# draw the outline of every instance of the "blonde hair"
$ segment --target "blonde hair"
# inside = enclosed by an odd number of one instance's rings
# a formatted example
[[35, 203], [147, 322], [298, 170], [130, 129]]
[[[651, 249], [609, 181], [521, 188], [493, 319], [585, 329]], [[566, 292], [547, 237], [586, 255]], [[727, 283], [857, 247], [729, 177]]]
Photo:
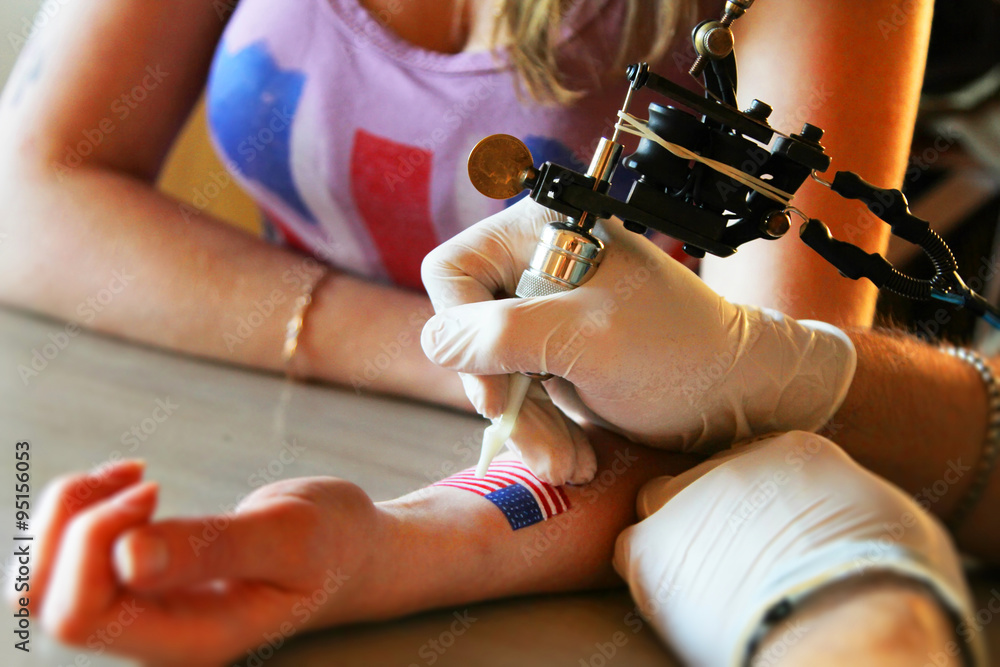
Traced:
[[[504, 39], [508, 55], [519, 82], [530, 98], [540, 103], [567, 104], [578, 98], [582, 93], [570, 86], [558, 64], [557, 51], [565, 17], [569, 11], [586, 0], [498, 0], [497, 18], [494, 27], [494, 42]], [[627, 63], [638, 61], [655, 61], [663, 56], [671, 44], [682, 16], [686, 17], [695, 4], [694, 0], [623, 0], [626, 6], [620, 41], [620, 46], [613, 62], [607, 63], [609, 70], [622, 70]]]

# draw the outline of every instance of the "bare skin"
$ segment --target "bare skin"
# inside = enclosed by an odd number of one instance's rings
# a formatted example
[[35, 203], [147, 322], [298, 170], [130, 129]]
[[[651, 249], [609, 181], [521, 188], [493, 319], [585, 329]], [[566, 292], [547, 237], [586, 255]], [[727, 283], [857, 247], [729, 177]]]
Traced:
[[[970, 365], [910, 336], [898, 332], [850, 331], [858, 353], [857, 372], [843, 405], [825, 429], [827, 434], [861, 464], [912, 494], [921, 506], [945, 520], [951, 517], [957, 504], [972, 485], [985, 442], [989, 416], [987, 393], [981, 377]], [[992, 562], [1000, 561], [1000, 519], [992, 509], [1000, 500], [1000, 475], [993, 474], [982, 498], [954, 535], [961, 549]]]
[[[7, 148], [0, 157], [0, 232], [7, 236], [0, 248], [0, 302], [81, 323], [99, 331], [200, 356], [256, 368], [280, 370], [285, 327], [302, 284], [293, 279], [309, 266], [306, 258], [242, 234], [205, 214], [186, 221], [178, 204], [152, 186], [168, 151], [201, 91], [227, 16], [206, 0], [179, 0], [167, 3], [69, 1], [28, 49], [0, 103], [0, 137]], [[902, 170], [899, 136], [884, 142], [885, 126], [908, 129], [925, 36], [926, 1], [892, 37], [891, 48], [872, 63], [863, 50], [842, 49], [845, 32], [855, 24], [867, 36], [876, 17], [891, 13], [891, 1], [855, 2], [818, 9], [805, 3], [774, 2], [757, 5], [739, 25], [744, 97], [758, 96], [775, 104], [778, 116], [816, 102], [812, 82], [824, 80], [832, 96], [812, 118], [831, 132], [831, 148], [842, 162], [880, 183], [892, 180], [879, 164]], [[300, 342], [299, 373], [316, 379], [345, 385], [364, 375], [365, 363], [402, 335], [414, 341], [431, 310], [425, 296], [339, 274], [320, 289]], [[726, 293], [740, 286], [747, 301], [783, 306], [792, 315], [813, 315], [838, 323], [869, 324], [873, 293], [862, 284], [837, 283], [837, 291], [825, 288], [832, 270], [811, 259], [811, 250], [791, 239], [762, 249], [751, 271], [739, 258], [729, 259], [729, 274], [706, 273], [714, 286]], [[457, 23], [451, 3], [403, 2], [388, 27], [415, 44], [445, 52], [482, 48], [488, 43], [494, 3], [467, 2]], [[464, 408], [469, 407], [458, 378], [426, 361], [417, 344], [404, 346], [398, 359], [363, 388]], [[109, 131], [78, 167], [66, 168], [68, 152], [109, 118], [111, 102], [147, 79], [149, 66], [164, 74], [146, 99]], [[277, 291], [282, 302], [252, 336], [233, 347], [225, 341], [245, 317]], [[93, 319], [81, 318], [81, 304], [106, 287], [116, 271], [132, 276], [127, 287]], [[885, 241], [882, 229], [872, 225], [855, 240], [872, 249]], [[837, 230], [843, 214], [817, 207], [816, 212]], [[774, 49], [775, 33], [798, 55], [792, 59]], [[880, 151], [869, 151], [871, 136], [880, 136]], [[370, 0], [371, 10], [385, 9], [386, 2]]]
[[[207, 215], [186, 218], [177, 202], [157, 191], [153, 184], [169, 149], [205, 83], [212, 55], [225, 25], [210, 1], [186, 0], [159, 5], [116, 0], [98, 5], [77, 0], [67, 3], [30, 47], [0, 102], [0, 134], [7, 147], [0, 159], [4, 208], [0, 229], [8, 238], [0, 248], [0, 302], [75, 321], [104, 332], [201, 356], [268, 370], [281, 370], [285, 325], [314, 261], [250, 237]], [[378, 356], [383, 347], [409, 333], [414, 341], [432, 310], [425, 296], [339, 274], [320, 289], [300, 341], [299, 371], [307, 376], [345, 385], [364, 375], [364, 361]], [[408, 345], [392, 365], [363, 388], [468, 408], [458, 377], [429, 363], [417, 345]], [[249, 338], [234, 346], [225, 339], [256, 306], [278, 291], [280, 301], [273, 314]], [[94, 318], [81, 320], [80, 305], [111, 282], [114, 270], [131, 277], [126, 288]], [[145, 79], [151, 84], [148, 98], [120, 122], [108, 105]], [[68, 152], [110, 117], [115, 126], [79, 165], [68, 169]], [[149, 80], [148, 66], [160, 75]]]
[[[547, 521], [513, 532], [496, 506], [475, 494], [450, 487], [429, 487], [392, 501], [375, 503], [356, 485], [329, 476], [287, 480], [264, 487], [245, 499], [235, 514], [151, 521], [157, 502], [157, 484], [143, 481], [144, 464], [125, 460], [87, 473], [68, 475], [49, 484], [39, 507], [37, 553], [26, 598], [46, 631], [64, 643], [90, 649], [99, 648], [158, 665], [216, 665], [272, 639], [331, 626], [390, 619], [419, 611], [520, 595], [594, 589], [621, 584], [610, 563], [618, 534], [635, 520], [634, 500], [640, 486], [655, 476], [680, 474], [696, 462], [690, 458], [630, 445], [607, 433], [591, 432], [598, 454], [599, 476], [588, 486], [564, 487], [572, 509]], [[831, 641], [837, 644], [837, 656], [865, 656], [876, 664], [906, 664], [915, 655], [944, 650], [951, 638], [944, 612], [930, 594], [905, 580], [875, 581], [866, 577], [825, 588], [774, 630], [757, 652], [758, 665], [814, 664], [831, 656]], [[110, 643], [101, 637], [114, 622], [125, 630]]]
[[[650, 450], [595, 433], [603, 475], [586, 487], [565, 487], [572, 509], [547, 521], [514, 532], [494, 505], [476, 494], [449, 487], [430, 487], [389, 502], [373, 503], [357, 485], [330, 477], [285, 480], [260, 489], [245, 500], [233, 516], [208, 517], [220, 527], [217, 537], [205, 539], [205, 517], [151, 521], [157, 500], [157, 484], [143, 481], [143, 464], [129, 460], [89, 473], [66, 476], [49, 485], [40, 509], [37, 558], [30, 582], [30, 606], [47, 632], [66, 643], [85, 647], [124, 612], [131, 620], [110, 650], [161, 665], [191, 665], [192, 655], [214, 665], [263, 642], [265, 633], [290, 634], [335, 625], [392, 618], [422, 610], [525, 594], [591, 589], [619, 584], [610, 562], [617, 533], [635, 520], [634, 499], [641, 484], [656, 475], [677, 474], [695, 462], [689, 458]], [[554, 525], [558, 527], [559, 537], [541, 543], [538, 537]]]
[[[170, 3], [68, 2], [23, 62], [0, 104], [0, 134], [9, 148], [0, 159], [0, 198], [5, 204], [0, 229], [8, 238], [0, 247], [0, 301], [66, 319], [78, 319], [80, 303], [107, 285], [114, 269], [134, 276], [130, 285], [89, 325], [100, 331], [240, 365], [277, 370], [291, 297], [251, 338], [231, 351], [223, 336], [277, 288], [290, 297], [295, 293], [284, 277], [302, 270], [306, 258], [254, 240], [206, 216], [185, 223], [177, 203], [152, 188], [164, 157], [203, 86], [209, 61], [224, 24], [206, 0], [179, 0]], [[53, 510], [48, 527], [50, 550], [37, 571], [36, 604], [44, 604], [47, 584], [54, 601], [42, 615], [51, 632], [70, 642], [85, 643], [95, 619], [118, 616], [124, 588], [112, 568], [112, 546], [125, 531], [147, 523], [155, 505], [155, 487], [138, 485], [139, 471], [126, 471], [91, 504], [70, 515]], [[154, 613], [140, 615], [133, 627], [136, 651], [168, 630], [195, 643], [198, 625], [178, 611], [191, 610], [227, 644], [218, 652], [219, 659], [260, 639], [256, 630], [278, 626], [290, 605], [325, 582], [327, 570], [312, 562], [295, 580], [261, 583], [258, 570], [201, 571], [209, 557], [175, 580], [189, 584], [228, 575], [227, 588], [152, 595]], [[304, 374], [345, 385], [384, 344], [411, 330], [415, 340], [430, 308], [425, 297], [339, 275], [322, 288], [302, 340]], [[745, 300], [839, 323], [868, 324], [873, 295], [861, 282], [833, 296], [824, 288], [831, 269], [809, 259], [809, 250], [793, 239], [770, 246], [753, 272], [730, 266], [747, 287]], [[435, 517], [434, 503], [458, 502], [495, 512], [487, 502], [453, 489], [435, 489], [414, 505], [370, 506], [348, 482], [308, 481], [303, 502], [295, 488], [264, 492], [246, 512], [274, 530], [319, 531], [319, 516], [381, 516], [377, 524], [404, 526], [414, 536], [437, 525], [400, 517]], [[908, 66], [904, 77], [893, 76], [901, 61], [892, 59], [867, 70], [851, 60], [832, 85], [864, 97], [872, 116], [844, 122], [871, 134], [890, 124], [876, 106], [897, 97], [884, 92], [885, 81], [903, 83], [896, 120], [906, 121], [918, 67]], [[414, 344], [370, 388], [461, 407], [467, 404], [456, 377], [429, 364]], [[74, 170], [59, 170], [67, 150], [108, 116], [108, 102], [141, 81], [152, 64], [169, 73], [149, 97]], [[603, 585], [614, 579], [606, 555], [587, 572], [554, 568], [543, 578], [541, 566], [517, 574], [493, 595]], [[420, 591], [409, 591], [390, 609], [365, 610], [360, 619], [343, 619], [330, 609], [318, 612], [308, 626], [398, 615], [425, 603]], [[745, 82], [744, 92], [768, 100], [808, 103], [811, 92], [804, 82], [819, 74], [810, 64], [821, 58], [783, 58], [791, 66], [803, 67], [801, 91], [777, 95]], [[826, 24], [803, 32], [813, 46], [837, 47], [838, 62], [857, 57]], [[905, 48], [892, 50], [907, 57], [920, 50], [925, 9], [904, 25]], [[608, 545], [630, 519], [636, 481], [617, 509], [609, 512]], [[811, 25], [820, 18], [812, 5], [789, 3], [782, 25]], [[365, 557], [330, 549], [321, 553], [356, 569], [355, 582], [363, 581]], [[845, 17], [866, 10], [865, 25], [892, 6], [888, 1], [854, 5]], [[854, 240], [871, 249], [884, 242], [884, 232], [873, 225]], [[855, 168], [875, 182], [887, 183], [877, 170], [839, 162], [839, 168]], [[480, 598], [460, 589], [451, 600], [429, 600], [428, 606]], [[835, 226], [845, 217], [806, 207]], [[899, 161], [899, 140], [894, 139], [886, 159]], [[831, 122], [810, 116], [833, 134]], [[741, 44], [750, 45], [748, 22]]]
[[822, 590], [805, 601], [800, 609], [775, 627], [764, 639], [751, 661], [752, 667], [788, 667], [800, 665], [823, 667], [849, 664], [859, 667], [906, 667], [929, 664], [945, 667], [965, 664], [952, 627], [932, 594], [918, 584], [889, 575], [872, 575], [859, 578]]
[[[925, 0], [901, 4], [895, 0], [850, 0], [836, 3], [797, 3], [795, 9], [779, 2], [758, 2], [734, 25], [740, 69], [739, 96], [743, 107], [756, 97], [774, 106], [769, 123], [786, 133], [799, 132], [804, 121], [826, 130], [822, 141], [833, 161], [827, 177], [839, 170], [853, 170], [867, 180], [882, 187], [899, 187], [903, 182], [925, 64], [933, 2]], [[771, 307], [797, 318], [819, 319], [840, 326], [871, 326], [878, 291], [868, 281], [849, 281], [802, 243], [795, 232], [800, 221], [794, 217], [792, 230], [779, 241], [746, 244], [736, 256], [723, 259], [706, 257], [701, 272], [708, 285], [732, 302]], [[855, 201], [843, 200], [818, 183], [806, 181], [792, 204], [828, 224], [835, 237], [855, 243], [869, 252], [886, 250], [889, 228]]]

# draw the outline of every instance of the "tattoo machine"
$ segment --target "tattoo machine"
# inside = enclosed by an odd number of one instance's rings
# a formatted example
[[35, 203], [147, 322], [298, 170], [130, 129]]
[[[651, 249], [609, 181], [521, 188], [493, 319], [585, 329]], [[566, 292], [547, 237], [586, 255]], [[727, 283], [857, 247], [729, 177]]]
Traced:
[[[612, 139], [601, 138], [586, 174], [549, 162], [535, 168], [525, 145], [510, 135], [487, 136], [473, 149], [469, 163], [470, 179], [482, 194], [505, 199], [527, 188], [533, 200], [566, 216], [567, 220], [547, 225], [515, 292], [518, 298], [549, 295], [577, 288], [596, 273], [604, 245], [590, 233], [597, 222], [617, 216], [628, 230], [642, 235], [652, 229], [681, 241], [687, 254], [701, 259], [707, 253], [726, 258], [748, 241], [781, 239], [791, 226], [792, 214], [802, 218], [799, 237], [847, 279], [868, 278], [875, 286], [915, 300], [936, 299], [968, 309], [1000, 329], [1000, 312], [961, 280], [953, 253], [927, 222], [911, 214], [902, 191], [876, 187], [850, 171], [838, 171], [829, 182], [820, 176], [832, 163], [821, 142], [824, 130], [806, 122], [798, 134], [784, 134], [767, 124], [772, 107], [756, 99], [742, 112], [737, 105], [737, 66], [731, 25], [751, 7], [753, 0], [728, 0], [721, 20], [703, 21], [691, 31], [697, 57], [690, 71], [705, 91], [700, 95], [651, 71], [646, 62], [629, 66], [626, 72], [629, 85]], [[832, 237], [829, 227], [790, 205], [797, 190], [809, 177], [846, 199], [858, 200], [891, 228], [891, 233], [921, 248], [934, 265], [932, 278], [916, 278], [898, 271], [883, 257]], [[513, 374], [502, 419], [487, 429], [478, 471], [483, 473], [510, 435], [531, 379]], [[675, 107], [650, 103], [646, 120], [627, 113], [634, 92], [644, 87], [679, 104]], [[608, 195], [610, 181], [619, 162], [638, 176], [624, 202]], [[621, 159], [623, 147], [617, 140], [622, 131], [640, 137], [637, 151]]]

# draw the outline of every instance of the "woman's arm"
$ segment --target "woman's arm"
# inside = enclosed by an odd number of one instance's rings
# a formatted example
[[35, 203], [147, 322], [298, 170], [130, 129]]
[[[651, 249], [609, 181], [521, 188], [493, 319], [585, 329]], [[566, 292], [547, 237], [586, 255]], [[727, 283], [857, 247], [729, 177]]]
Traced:
[[[418, 583], [416, 576], [396, 583], [395, 595], [412, 600], [401, 609], [409, 613], [422, 608], [455, 605], [472, 601], [535, 593], [580, 590], [614, 585], [620, 582], [611, 565], [615, 541], [622, 530], [636, 521], [635, 499], [639, 488], [653, 477], [679, 474], [699, 462], [693, 457], [668, 453], [627, 442], [603, 430], [590, 429], [588, 435], [595, 446], [598, 468], [594, 481], [583, 486], [561, 486], [569, 501], [569, 510], [546, 521], [512, 532], [507, 520], [492, 504], [468, 491], [436, 486], [379, 506], [393, 517], [399, 546], [391, 551], [410, 554], [424, 581]], [[470, 534], [456, 534], [456, 520], [470, 528]], [[441, 551], [421, 548], [420, 544], [442, 544]]]
[[[0, 302], [37, 311], [123, 337], [233, 363], [274, 370], [280, 369], [285, 328], [311, 259], [273, 247], [206, 216], [184, 216], [178, 202], [154, 190], [153, 183], [166, 154], [202, 88], [224, 22], [209, 0], [179, 0], [167, 3], [71, 0], [30, 44], [0, 102], [0, 137], [6, 148], [0, 158], [0, 231], [7, 235], [0, 249]], [[457, 377], [426, 362], [416, 340], [430, 304], [421, 296], [338, 275], [321, 289], [302, 339], [304, 370], [313, 377], [372, 390], [405, 394], [457, 406], [467, 406]], [[137, 86], [144, 86], [149, 96], [140, 103], [120, 100]], [[374, 373], [367, 369], [396, 344], [399, 352]], [[267, 314], [257, 328], [242, 325], [257, 311]]]
[[609, 434], [593, 432], [600, 469], [592, 485], [564, 488], [570, 509], [547, 520], [515, 530], [493, 502], [468, 490], [436, 485], [389, 502], [373, 503], [360, 487], [329, 477], [284, 480], [253, 492], [232, 515], [151, 521], [156, 504], [156, 485], [142, 480], [142, 465], [126, 460], [84, 475], [70, 475], [49, 485], [37, 513], [37, 551], [28, 591], [17, 593], [40, 619], [45, 630], [66, 643], [83, 646], [127, 608], [143, 608], [109, 650], [162, 664], [217, 664], [265, 641], [264, 634], [288, 636], [302, 631], [334, 625], [391, 618], [426, 609], [532, 593], [588, 589], [617, 583], [611, 562], [616, 536], [634, 520], [637, 488], [654, 476], [680, 473], [694, 463], [692, 459], [631, 445]]
[[[828, 175], [840, 170], [852, 170], [876, 185], [899, 188], [903, 180], [926, 58], [933, 2], [923, 0], [901, 3], [896, 0], [849, 0], [838, 2], [809, 2], [766, 0], [756, 3], [735, 25], [739, 70], [739, 99], [744, 108], [755, 97], [775, 108], [769, 122], [784, 133], [799, 132], [805, 121], [826, 130], [822, 142], [833, 159]], [[800, 240], [794, 229], [779, 241], [748, 243], [736, 256], [723, 259], [706, 257], [701, 274], [713, 289], [733, 302], [772, 307], [794, 317], [816, 319], [842, 326], [870, 326], [874, 313], [877, 290], [867, 281], [847, 281]], [[871, 251], [885, 251], [889, 229], [855, 201], [843, 200], [815, 182], [807, 181], [793, 201], [795, 206], [828, 224], [834, 235]]]

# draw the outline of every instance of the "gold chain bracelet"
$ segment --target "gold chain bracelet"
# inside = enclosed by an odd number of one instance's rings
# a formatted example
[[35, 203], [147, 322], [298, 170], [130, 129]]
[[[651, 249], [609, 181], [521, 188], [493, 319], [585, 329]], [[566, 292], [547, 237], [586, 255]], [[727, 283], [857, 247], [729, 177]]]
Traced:
[[282, 354], [286, 375], [291, 379], [301, 379], [301, 374], [296, 370], [294, 362], [298, 351], [300, 338], [305, 326], [306, 318], [314, 301], [313, 296], [318, 289], [331, 274], [330, 270], [324, 267], [321, 272], [311, 283], [307, 283], [302, 293], [295, 301], [293, 313], [286, 326], [286, 333]]

